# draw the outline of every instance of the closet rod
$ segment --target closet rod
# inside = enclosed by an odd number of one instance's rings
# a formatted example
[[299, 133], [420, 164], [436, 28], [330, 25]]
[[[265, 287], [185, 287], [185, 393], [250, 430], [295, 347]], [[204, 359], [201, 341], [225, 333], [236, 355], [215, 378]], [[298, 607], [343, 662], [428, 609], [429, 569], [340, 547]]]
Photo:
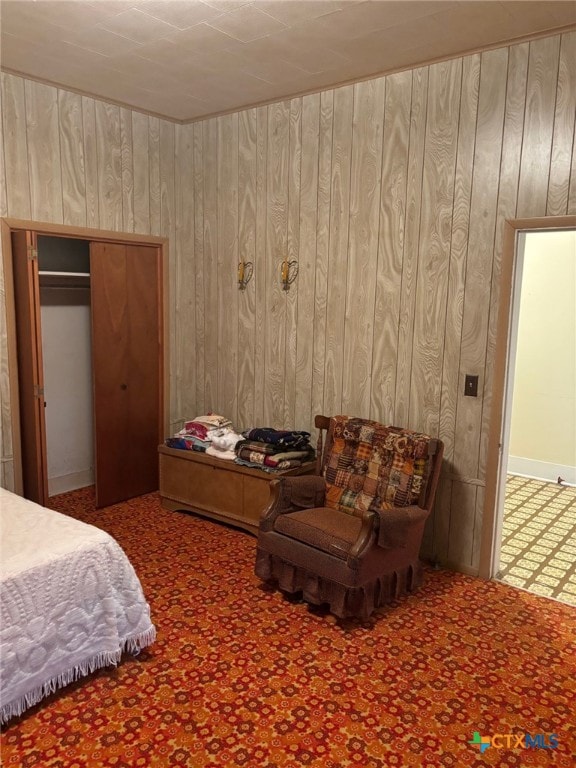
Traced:
[[53, 270], [39, 270], [39, 275], [42, 276], [56, 277], [79, 278], [79, 277], [86, 278], [90, 277], [90, 272], [79, 272], [77, 271], [73, 272]]
[[64, 283], [56, 284], [44, 285], [40, 282], [40, 287], [42, 290], [51, 289], [55, 289], [80, 290], [90, 290], [90, 284], [81, 285], [77, 284], [68, 284]]

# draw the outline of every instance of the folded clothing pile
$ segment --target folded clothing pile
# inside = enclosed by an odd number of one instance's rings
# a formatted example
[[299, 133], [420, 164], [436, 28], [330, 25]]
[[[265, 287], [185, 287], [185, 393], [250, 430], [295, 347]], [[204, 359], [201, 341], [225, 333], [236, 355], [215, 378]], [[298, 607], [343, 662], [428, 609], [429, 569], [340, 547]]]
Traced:
[[242, 439], [241, 435], [236, 434], [229, 419], [217, 414], [210, 413], [196, 417], [190, 421], [186, 421], [183, 428], [174, 437], [166, 439], [166, 446], [174, 448], [205, 452], [211, 455], [230, 460], [235, 460], [236, 455], [233, 449], [237, 442]]
[[242, 433], [244, 439], [236, 444], [237, 463], [262, 469], [270, 472], [291, 469], [315, 458], [315, 452], [309, 443], [310, 433], [303, 431], [292, 431], [278, 430], [267, 428], [253, 428]]
[[242, 435], [238, 434], [230, 427], [223, 427], [218, 434], [213, 434], [210, 445], [206, 450], [207, 454], [220, 459], [234, 461], [236, 460], [236, 456], [235, 447], [238, 442], [242, 441]]

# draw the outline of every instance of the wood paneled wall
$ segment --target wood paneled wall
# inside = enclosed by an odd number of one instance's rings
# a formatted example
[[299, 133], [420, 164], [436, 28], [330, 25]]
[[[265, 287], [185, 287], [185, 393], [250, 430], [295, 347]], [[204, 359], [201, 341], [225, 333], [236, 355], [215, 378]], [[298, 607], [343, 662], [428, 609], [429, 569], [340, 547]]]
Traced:
[[[576, 213], [576, 33], [568, 33], [436, 64], [188, 125], [177, 125], [8, 75], [2, 76], [4, 166], [0, 178], [2, 215], [170, 237], [171, 428], [209, 409], [229, 415], [239, 430], [255, 424], [311, 429], [314, 413], [351, 413], [438, 434], [446, 443], [446, 462], [435, 513], [426, 532], [426, 553], [467, 572], [477, 573], [482, 515], [504, 220], [512, 218]], [[9, 483], [10, 445], [5, 341], [3, 336], [1, 380], [4, 484]], [[281, 290], [280, 265], [285, 258], [299, 262], [299, 275], [289, 291]], [[252, 261], [255, 274], [245, 291], [237, 290], [238, 261]], [[464, 375], [479, 375], [479, 398], [463, 397]]]

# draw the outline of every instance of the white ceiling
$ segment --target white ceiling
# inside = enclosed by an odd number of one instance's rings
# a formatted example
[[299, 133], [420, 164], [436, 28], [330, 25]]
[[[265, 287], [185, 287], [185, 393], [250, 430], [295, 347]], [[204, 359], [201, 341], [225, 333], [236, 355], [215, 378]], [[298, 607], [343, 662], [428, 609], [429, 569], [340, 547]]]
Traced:
[[576, 4], [575, 0], [446, 2], [425, 0], [0, 0], [1, 47], [0, 64], [6, 71], [178, 121], [187, 122], [437, 60], [504, 43], [553, 32], [576, 25]]

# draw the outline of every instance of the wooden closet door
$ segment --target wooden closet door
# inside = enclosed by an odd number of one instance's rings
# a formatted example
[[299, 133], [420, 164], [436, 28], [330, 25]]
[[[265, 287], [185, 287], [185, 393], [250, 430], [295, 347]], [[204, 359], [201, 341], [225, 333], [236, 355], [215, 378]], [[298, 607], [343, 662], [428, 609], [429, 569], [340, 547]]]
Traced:
[[96, 501], [98, 507], [105, 506], [158, 489], [158, 445], [162, 440], [162, 336], [160, 302], [161, 291], [159, 250], [155, 247], [92, 242], [90, 248], [95, 445]]
[[48, 498], [46, 450], [46, 437], [40, 301], [36, 233], [29, 231], [14, 231], [12, 236], [13, 277], [15, 306], [21, 441], [22, 455], [23, 491], [25, 497], [40, 504], [45, 504]]

